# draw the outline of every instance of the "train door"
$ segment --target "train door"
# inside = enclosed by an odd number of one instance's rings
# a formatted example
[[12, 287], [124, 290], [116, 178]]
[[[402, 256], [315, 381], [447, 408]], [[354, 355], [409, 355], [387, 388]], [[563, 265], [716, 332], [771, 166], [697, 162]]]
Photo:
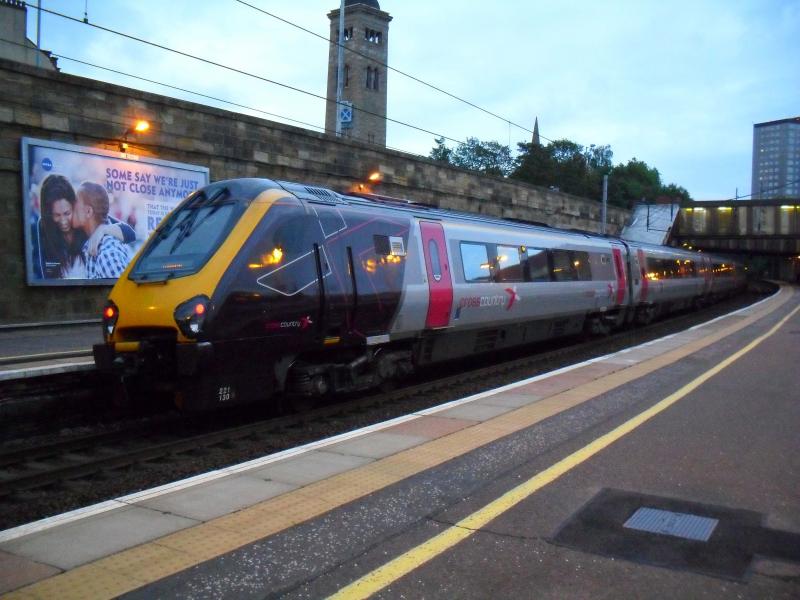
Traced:
[[643, 250], [640, 247], [637, 251], [641, 280], [641, 290], [639, 300], [641, 302], [648, 302], [649, 281], [647, 271], [647, 265]]
[[428, 309], [426, 319], [426, 328], [441, 328], [449, 325], [453, 299], [453, 288], [443, 228], [440, 223], [420, 221], [420, 227], [424, 258], [426, 267], [429, 291]]
[[348, 272], [347, 249], [337, 244], [330, 244], [329, 239], [348, 228], [340, 208], [309, 200], [308, 206], [316, 217], [309, 220], [308, 227], [315, 233], [314, 256], [318, 275], [319, 303], [319, 314], [317, 322], [317, 330], [322, 337], [329, 340], [340, 338], [348, 329], [354, 298], [348, 282], [341, 274]]
[[709, 258], [703, 255], [700, 259], [704, 275], [703, 296], [710, 294], [712, 287], [713, 276], [713, 272], [711, 262]]
[[627, 285], [625, 267], [622, 255], [622, 249], [618, 247], [612, 246], [613, 260], [617, 283], [616, 296], [616, 305], [622, 305], [624, 302]]

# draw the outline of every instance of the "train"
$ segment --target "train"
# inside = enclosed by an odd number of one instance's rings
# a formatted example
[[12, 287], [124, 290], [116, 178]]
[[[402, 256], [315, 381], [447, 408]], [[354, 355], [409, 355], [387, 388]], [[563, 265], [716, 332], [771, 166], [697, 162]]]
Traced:
[[376, 194], [346, 193], [299, 183], [252, 178], [215, 182], [187, 197], [156, 229], [111, 290], [102, 317], [104, 342], [93, 347], [97, 369], [113, 377], [129, 397], [164, 390], [183, 411], [200, 411], [238, 404], [279, 402], [284, 397], [318, 397], [361, 390], [400, 381], [424, 366], [584, 332], [597, 336], [626, 325], [648, 323], [663, 313], [701, 305], [742, 288], [745, 273], [737, 263], [720, 257], [675, 248], [635, 243], [619, 238], [455, 211]]

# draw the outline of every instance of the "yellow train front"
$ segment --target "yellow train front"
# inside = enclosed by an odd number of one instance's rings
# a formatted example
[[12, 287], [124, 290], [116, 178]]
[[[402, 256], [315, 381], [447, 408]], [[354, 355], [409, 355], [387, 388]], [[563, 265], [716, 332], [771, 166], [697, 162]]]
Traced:
[[[343, 220], [333, 200], [311, 194], [312, 203], [303, 198], [303, 190], [325, 191], [263, 179], [244, 179], [216, 182], [189, 197], [160, 225], [113, 288], [103, 315], [105, 342], [93, 348], [98, 370], [113, 374], [128, 396], [146, 397], [160, 390], [173, 393], [179, 408], [197, 410], [269, 399], [277, 385], [283, 390], [292, 370], [297, 381], [289, 381], [299, 393], [325, 393], [329, 389], [367, 387], [375, 381], [349, 381], [334, 388], [330, 369], [300, 369], [298, 356], [314, 357], [316, 351], [330, 356], [335, 345], [336, 363], [347, 365], [364, 353], [364, 332], [385, 331], [399, 303], [403, 264], [391, 264], [393, 276], [361, 285], [379, 294], [380, 307], [361, 306], [361, 318], [353, 322], [355, 281], [352, 260], [367, 251], [372, 252], [374, 235], [397, 235], [397, 222], [368, 217], [362, 228], [351, 218], [350, 228], [336, 227]], [[354, 227], [363, 235], [350, 235]], [[399, 234], [407, 240], [408, 228]]]

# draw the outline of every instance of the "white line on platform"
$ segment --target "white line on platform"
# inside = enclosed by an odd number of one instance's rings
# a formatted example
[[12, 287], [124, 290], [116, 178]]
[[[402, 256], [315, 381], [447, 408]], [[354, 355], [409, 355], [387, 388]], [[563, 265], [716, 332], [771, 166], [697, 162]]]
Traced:
[[[285, 459], [297, 456], [344, 441], [370, 434], [393, 426], [437, 413], [458, 406], [574, 370], [581, 367], [613, 358], [674, 337], [680, 334], [675, 333], [606, 355], [591, 359], [454, 401], [386, 421], [279, 452], [263, 457], [221, 469], [216, 470], [157, 487], [78, 509], [12, 528], [0, 532], [0, 544], [9, 541], [82, 519], [102, 514], [113, 510], [129, 508], [136, 503], [219, 479], [226, 476], [240, 473], [257, 468]], [[780, 294], [780, 290], [757, 303], [684, 330], [691, 331], [750, 309]]]
[[57, 365], [49, 365], [38, 367], [32, 367], [10, 370], [4, 370], [0, 371], [0, 381], [55, 374], [88, 370], [94, 368], [94, 361], [69, 363]]

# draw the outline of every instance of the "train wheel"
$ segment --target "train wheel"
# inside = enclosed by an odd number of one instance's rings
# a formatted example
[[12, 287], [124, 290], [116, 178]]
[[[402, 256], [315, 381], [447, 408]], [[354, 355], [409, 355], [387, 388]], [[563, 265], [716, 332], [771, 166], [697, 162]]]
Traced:
[[650, 305], [651, 306], [641, 307], [637, 310], [635, 320], [637, 325], [645, 326], [651, 323], [654, 319], [656, 314], [656, 310], [654, 306]]
[[610, 334], [610, 327], [606, 320], [600, 315], [594, 315], [587, 318], [585, 325], [585, 330], [588, 335], [596, 337], [603, 337]]

